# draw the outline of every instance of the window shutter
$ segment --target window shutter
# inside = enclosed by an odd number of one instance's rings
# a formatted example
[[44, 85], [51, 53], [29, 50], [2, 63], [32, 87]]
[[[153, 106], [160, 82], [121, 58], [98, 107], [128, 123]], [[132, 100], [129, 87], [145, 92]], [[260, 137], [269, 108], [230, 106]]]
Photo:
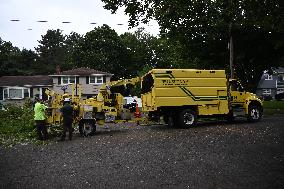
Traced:
[[106, 76], [104, 74], [103, 79], [103, 83], [106, 83]]
[[30, 98], [33, 98], [33, 88], [31, 86], [30, 91]]
[[89, 76], [86, 76], [86, 84], [89, 84]]
[[79, 76], [76, 76], [76, 84], [79, 84]]
[[0, 87], [0, 100], [3, 100], [3, 87]]
[[61, 77], [59, 75], [58, 80], [58, 85], [61, 85]]

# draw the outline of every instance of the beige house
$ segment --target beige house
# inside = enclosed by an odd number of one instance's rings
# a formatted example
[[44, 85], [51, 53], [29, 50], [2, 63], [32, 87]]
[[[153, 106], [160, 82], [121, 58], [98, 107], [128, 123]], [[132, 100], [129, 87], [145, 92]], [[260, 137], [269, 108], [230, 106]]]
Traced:
[[41, 99], [45, 100], [47, 99], [47, 95], [45, 94], [45, 90], [48, 89], [52, 89], [52, 79], [48, 76], [40, 75], [36, 75], [38, 76], [6, 76], [0, 77], [0, 104], [4, 105], [9, 103], [14, 104], [21, 106], [23, 105], [26, 99], [32, 99], [36, 96], [37, 96]]
[[92, 69], [88, 68], [76, 68], [78, 69], [74, 69], [66, 71], [60, 72], [49, 76], [52, 78], [53, 88], [52, 90], [56, 92], [63, 95], [64, 91], [69, 93], [70, 94], [71, 94], [72, 88], [72, 84], [80, 84], [80, 85], [82, 89], [82, 97], [85, 98], [89, 98], [97, 95], [99, 91], [100, 86], [104, 83], [109, 82], [113, 74]]
[[33, 100], [35, 96], [39, 97], [40, 99], [47, 100], [48, 98], [45, 92], [48, 89], [60, 94], [67, 92], [71, 95], [72, 84], [80, 84], [82, 91], [82, 98], [89, 98], [97, 95], [100, 87], [104, 83], [109, 82], [113, 74], [108, 73], [99, 71], [93, 69], [85, 68], [78, 68], [76, 69], [60, 72], [56, 74], [48, 76], [44, 75], [30, 76], [4, 76], [0, 77], [0, 110], [2, 105], [9, 104], [14, 104], [22, 106], [27, 98]]

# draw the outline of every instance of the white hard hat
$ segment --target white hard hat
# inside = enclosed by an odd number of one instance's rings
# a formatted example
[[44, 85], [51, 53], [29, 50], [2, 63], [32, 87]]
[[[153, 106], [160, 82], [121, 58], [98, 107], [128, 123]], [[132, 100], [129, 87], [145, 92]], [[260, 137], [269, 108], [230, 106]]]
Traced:
[[72, 100], [70, 98], [66, 98], [65, 97], [64, 102], [70, 102]]

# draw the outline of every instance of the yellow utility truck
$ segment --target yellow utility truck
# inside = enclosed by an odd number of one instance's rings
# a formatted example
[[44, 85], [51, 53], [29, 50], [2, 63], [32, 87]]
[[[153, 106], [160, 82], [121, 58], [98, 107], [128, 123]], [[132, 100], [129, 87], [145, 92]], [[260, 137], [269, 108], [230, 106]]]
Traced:
[[225, 70], [209, 70], [187, 69], [153, 69], [146, 74], [142, 79], [141, 88], [142, 108], [144, 112], [149, 112], [149, 118], [153, 120], [159, 120], [161, 116], [166, 123], [184, 128], [187, 128], [195, 125], [199, 117], [218, 116], [226, 117], [229, 120], [233, 120], [235, 116], [246, 116], [249, 121], [257, 121], [261, 119], [262, 115], [262, 101], [254, 94], [243, 91], [237, 81], [228, 79], [225, 73]]

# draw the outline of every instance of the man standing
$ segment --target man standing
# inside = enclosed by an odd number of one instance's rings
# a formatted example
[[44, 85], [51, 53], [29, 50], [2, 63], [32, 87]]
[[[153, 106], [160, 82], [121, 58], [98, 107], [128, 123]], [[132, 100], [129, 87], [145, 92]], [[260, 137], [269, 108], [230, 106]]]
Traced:
[[69, 140], [72, 140], [72, 132], [73, 114], [73, 108], [70, 103], [70, 98], [65, 98], [64, 101], [64, 105], [61, 109], [62, 114], [63, 118], [63, 130], [62, 134], [61, 139], [60, 141], [64, 141], [66, 136], [67, 129], [68, 129], [69, 135]]
[[47, 128], [45, 124], [46, 114], [45, 116], [45, 111], [48, 107], [44, 105], [41, 99], [35, 98], [36, 102], [34, 108], [34, 118], [36, 125], [38, 137], [39, 140], [46, 140], [48, 137]]

